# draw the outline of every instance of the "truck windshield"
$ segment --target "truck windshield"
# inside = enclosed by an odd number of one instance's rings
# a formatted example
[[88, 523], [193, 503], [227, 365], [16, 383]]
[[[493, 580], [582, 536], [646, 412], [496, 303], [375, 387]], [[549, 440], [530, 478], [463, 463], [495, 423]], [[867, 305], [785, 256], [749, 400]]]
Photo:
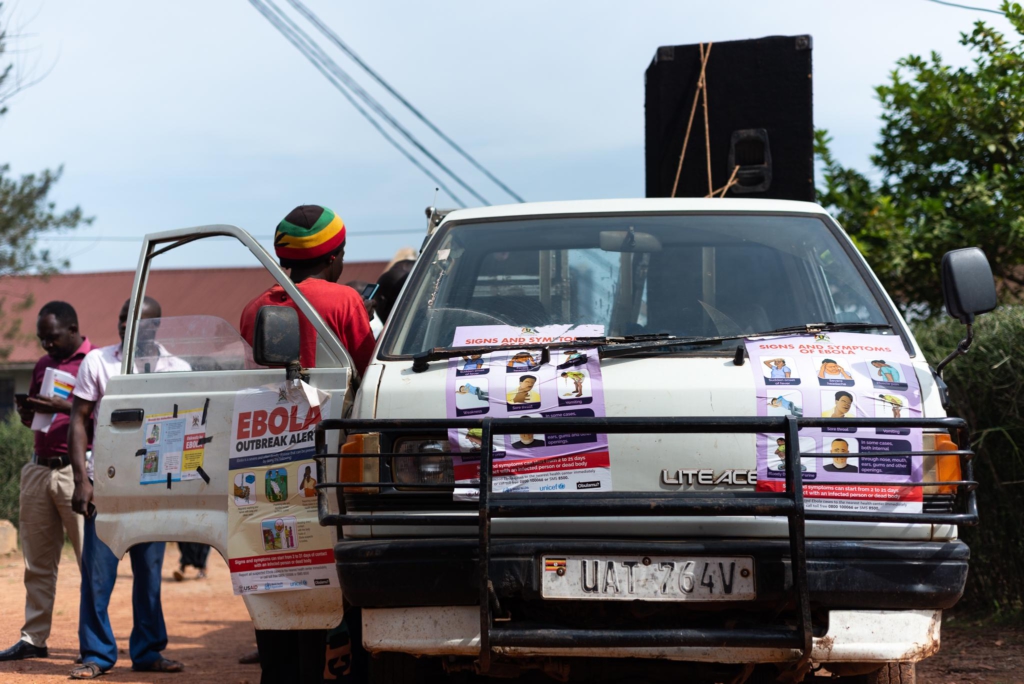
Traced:
[[420, 262], [382, 346], [388, 356], [403, 356], [452, 345], [457, 327], [505, 325], [534, 327], [561, 324], [601, 326], [606, 336], [669, 335], [687, 337], [710, 337], [750, 333], [820, 322], [888, 324], [884, 312], [844, 250], [820, 217], [703, 214], [546, 218], [454, 224], [420, 256]]

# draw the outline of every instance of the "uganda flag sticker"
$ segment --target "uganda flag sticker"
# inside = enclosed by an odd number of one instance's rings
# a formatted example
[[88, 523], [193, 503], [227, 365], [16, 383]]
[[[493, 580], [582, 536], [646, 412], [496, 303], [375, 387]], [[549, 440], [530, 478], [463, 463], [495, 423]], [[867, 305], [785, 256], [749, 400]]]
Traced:
[[560, 569], [566, 568], [566, 558], [545, 558], [545, 572], [556, 572]]

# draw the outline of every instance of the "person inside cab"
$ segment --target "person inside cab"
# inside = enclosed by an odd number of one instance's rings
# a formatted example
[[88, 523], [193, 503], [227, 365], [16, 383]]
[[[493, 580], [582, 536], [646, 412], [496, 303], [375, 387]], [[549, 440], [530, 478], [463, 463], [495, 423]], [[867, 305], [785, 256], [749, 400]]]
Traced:
[[[342, 273], [346, 238], [346, 228], [341, 218], [328, 208], [315, 205], [303, 205], [292, 210], [277, 226], [274, 240], [275, 252], [283, 269], [290, 269], [290, 278], [351, 355], [356, 371], [362, 374], [369, 363], [375, 343], [363, 301], [355, 290], [337, 282]], [[243, 311], [240, 323], [241, 336], [252, 346], [257, 313], [262, 306], [288, 306], [298, 311], [298, 307], [280, 285], [276, 284], [248, 304]], [[312, 324], [299, 311], [300, 331], [300, 361], [303, 367], [310, 368], [316, 365], [317, 334]]]

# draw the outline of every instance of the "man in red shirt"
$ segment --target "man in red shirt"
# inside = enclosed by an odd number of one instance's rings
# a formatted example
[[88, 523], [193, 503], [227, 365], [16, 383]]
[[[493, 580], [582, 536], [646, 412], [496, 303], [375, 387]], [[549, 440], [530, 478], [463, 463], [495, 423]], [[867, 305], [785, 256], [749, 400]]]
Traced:
[[[315, 205], [304, 205], [296, 208], [281, 221], [275, 232], [275, 251], [283, 268], [290, 269], [290, 278], [351, 355], [356, 370], [361, 375], [370, 361], [375, 343], [361, 297], [352, 288], [337, 283], [342, 273], [346, 236], [346, 230], [341, 218], [329, 209]], [[241, 317], [240, 328], [242, 336], [252, 345], [256, 315], [261, 307], [271, 305], [298, 308], [280, 285], [275, 285], [246, 305]], [[300, 331], [300, 361], [303, 367], [316, 367], [317, 334], [311, 323], [299, 311]]]
[[47, 430], [35, 430], [34, 455], [22, 468], [20, 482], [20, 529], [25, 565], [24, 582], [26, 589], [25, 620], [18, 643], [0, 653], [0, 661], [5, 661], [48, 656], [47, 641], [50, 631], [58, 568], [66, 532], [80, 564], [83, 535], [83, 519], [72, 511], [74, 484], [67, 446], [70, 405], [70, 384], [58, 379], [54, 391], [42, 395], [44, 375], [49, 367], [76, 377], [81, 362], [93, 346], [80, 333], [75, 309], [67, 302], [53, 301], [42, 307], [37, 318], [37, 337], [47, 354], [38, 361], [34, 369], [28, 397], [18, 403], [20, 416], [24, 425], [31, 425], [35, 416], [52, 417]]
[[[361, 297], [353, 288], [336, 283], [342, 274], [346, 232], [342, 219], [329, 209], [315, 205], [302, 205], [290, 212], [275, 230], [274, 246], [282, 268], [290, 269], [290, 278], [348, 351], [358, 372], [362, 374], [370, 362], [375, 342]], [[326, 658], [327, 630], [256, 630], [263, 684], [304, 684], [322, 681]], [[260, 307], [271, 305], [297, 307], [280, 285], [275, 285], [246, 305], [241, 317], [240, 330], [247, 343], [252, 344], [256, 317]], [[316, 367], [317, 333], [311, 324], [299, 310], [300, 332], [300, 361], [303, 367]]]

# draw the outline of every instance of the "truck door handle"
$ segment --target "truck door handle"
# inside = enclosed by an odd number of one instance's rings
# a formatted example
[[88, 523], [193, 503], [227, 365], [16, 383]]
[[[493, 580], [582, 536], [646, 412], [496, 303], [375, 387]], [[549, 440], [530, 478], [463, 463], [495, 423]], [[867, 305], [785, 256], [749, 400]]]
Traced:
[[144, 413], [143, 409], [118, 409], [111, 412], [111, 425], [142, 423], [144, 417]]

